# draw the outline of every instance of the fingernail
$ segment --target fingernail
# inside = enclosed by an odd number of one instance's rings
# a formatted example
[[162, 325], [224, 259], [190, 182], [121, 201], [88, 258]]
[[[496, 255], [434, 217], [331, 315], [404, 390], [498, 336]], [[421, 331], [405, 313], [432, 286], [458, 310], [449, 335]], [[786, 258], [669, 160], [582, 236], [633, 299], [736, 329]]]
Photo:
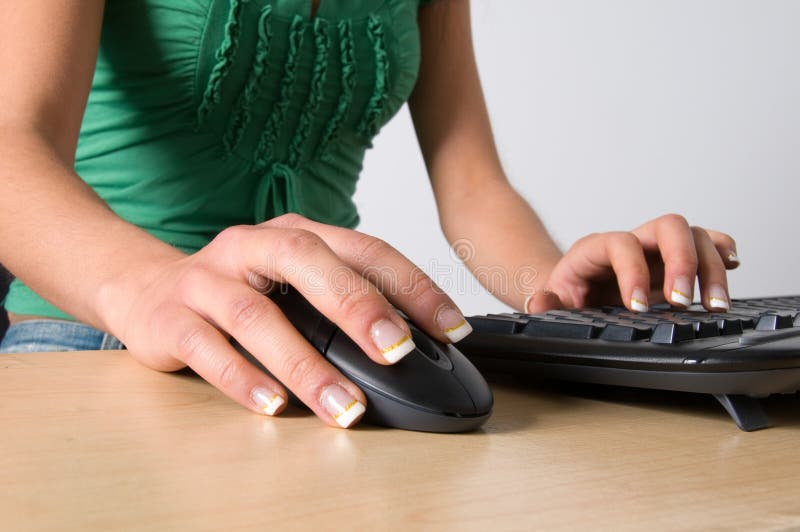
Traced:
[[739, 264], [740, 263], [740, 259], [739, 259], [737, 254], [733, 251], [731, 251], [727, 256], [727, 261]]
[[631, 309], [637, 312], [647, 312], [649, 308], [648, 301], [647, 297], [643, 290], [636, 288], [633, 292], [631, 299], [630, 304]]
[[529, 314], [531, 313], [530, 308], [530, 306], [533, 300], [535, 294], [530, 294], [532, 295], [527, 296], [524, 302], [523, 309], [524, 313]]
[[344, 428], [348, 428], [364, 414], [366, 407], [360, 402], [351, 396], [344, 388], [337, 384], [331, 384], [323, 390], [320, 399], [321, 404], [340, 426]]
[[415, 344], [408, 334], [389, 319], [382, 319], [372, 325], [371, 332], [371, 336], [374, 343], [381, 352], [383, 357], [390, 363], [396, 363], [409, 353], [415, 349]]
[[687, 278], [682, 276], [676, 278], [674, 282], [671, 297], [672, 302], [687, 307], [692, 304], [692, 286]]
[[471, 333], [473, 330], [471, 326], [464, 317], [462, 313], [455, 309], [449, 306], [442, 306], [436, 314], [436, 322], [443, 332], [452, 343], [456, 343]]
[[252, 400], [262, 412], [270, 416], [274, 415], [277, 411], [286, 401], [278, 394], [273, 391], [263, 387], [255, 387], [251, 392], [250, 396]]
[[712, 285], [709, 290], [709, 307], [727, 310], [730, 309], [729, 297], [725, 289], [720, 285]]

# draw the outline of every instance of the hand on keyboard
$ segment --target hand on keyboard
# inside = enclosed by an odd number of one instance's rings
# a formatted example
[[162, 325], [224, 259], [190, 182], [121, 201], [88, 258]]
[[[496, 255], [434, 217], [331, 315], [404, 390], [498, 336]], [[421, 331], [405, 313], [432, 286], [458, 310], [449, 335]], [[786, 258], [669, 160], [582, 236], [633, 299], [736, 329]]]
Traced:
[[665, 303], [654, 304], [648, 312], [633, 312], [620, 306], [548, 311], [540, 314], [510, 313], [468, 317], [474, 332], [457, 345], [481, 370], [537, 380], [550, 379], [711, 394], [716, 397], [743, 430], [755, 430], [770, 425], [755, 398], [778, 393], [794, 393], [800, 390], [800, 296], [783, 296], [733, 301], [731, 309], [725, 312], [707, 312], [697, 305], [678, 310]]
[[666, 301], [674, 306], [686, 308], [693, 302], [695, 278], [699, 278], [702, 304], [707, 310], [724, 311], [731, 307], [725, 270], [736, 268], [739, 264], [734, 240], [727, 234], [691, 225], [680, 215], [669, 214], [646, 223], [631, 232], [613, 232], [592, 234], [577, 241], [556, 265], [547, 279], [545, 289], [531, 295], [526, 302], [526, 312], [537, 313], [563, 306], [573, 308], [611, 304], [622, 305], [635, 312], [646, 312], [651, 304]]

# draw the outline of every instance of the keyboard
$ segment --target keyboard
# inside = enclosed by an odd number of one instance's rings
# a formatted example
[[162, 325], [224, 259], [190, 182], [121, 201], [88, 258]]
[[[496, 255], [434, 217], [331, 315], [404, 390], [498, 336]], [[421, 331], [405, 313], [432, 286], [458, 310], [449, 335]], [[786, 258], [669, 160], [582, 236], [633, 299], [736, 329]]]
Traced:
[[683, 309], [672, 308], [667, 304], [653, 305], [648, 312], [634, 313], [623, 307], [609, 306], [569, 310], [555, 310], [537, 314], [507, 313], [468, 317], [474, 331], [457, 346], [481, 371], [529, 375], [538, 378], [711, 394], [719, 401], [741, 430], [750, 431], [769, 427], [769, 421], [758, 399], [772, 394], [795, 393], [800, 389], [800, 295], [734, 300], [729, 312], [708, 312], [698, 305]]

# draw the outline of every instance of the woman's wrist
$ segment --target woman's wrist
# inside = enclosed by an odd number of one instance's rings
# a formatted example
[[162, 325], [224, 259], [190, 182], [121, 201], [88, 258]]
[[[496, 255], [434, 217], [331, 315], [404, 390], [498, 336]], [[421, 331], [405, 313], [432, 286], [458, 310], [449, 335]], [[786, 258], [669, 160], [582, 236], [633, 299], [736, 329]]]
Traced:
[[121, 229], [127, 234], [122, 241], [126, 242], [126, 252], [115, 257], [113, 262], [97, 284], [94, 293], [90, 296], [91, 306], [90, 313], [94, 315], [98, 327], [119, 337], [123, 336], [130, 309], [136, 299], [164, 270], [168, 265], [187, 256], [183, 252], [155, 238], [137, 227], [124, 223], [130, 227]]
[[[442, 203], [442, 224], [449, 241], [470, 270], [489, 292], [505, 303], [519, 310], [523, 310], [528, 297], [545, 289], [551, 273], [563, 255], [532, 208], [505, 180], [488, 180], [481, 189], [480, 197], [473, 195], [460, 195]], [[495, 274], [502, 271], [502, 279], [497, 279]], [[461, 244], [467, 251], [456, 249]]]

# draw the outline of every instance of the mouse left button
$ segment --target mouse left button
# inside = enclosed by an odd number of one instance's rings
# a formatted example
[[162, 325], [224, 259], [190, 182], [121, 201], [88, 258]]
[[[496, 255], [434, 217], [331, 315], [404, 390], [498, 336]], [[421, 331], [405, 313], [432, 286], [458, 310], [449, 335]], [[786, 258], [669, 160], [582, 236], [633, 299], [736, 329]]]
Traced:
[[444, 348], [448, 357], [451, 361], [453, 365], [453, 372], [466, 389], [469, 390], [470, 398], [474, 404], [476, 413], [487, 413], [491, 411], [493, 407], [494, 400], [491, 388], [483, 376], [475, 366], [454, 346], [447, 344]]

